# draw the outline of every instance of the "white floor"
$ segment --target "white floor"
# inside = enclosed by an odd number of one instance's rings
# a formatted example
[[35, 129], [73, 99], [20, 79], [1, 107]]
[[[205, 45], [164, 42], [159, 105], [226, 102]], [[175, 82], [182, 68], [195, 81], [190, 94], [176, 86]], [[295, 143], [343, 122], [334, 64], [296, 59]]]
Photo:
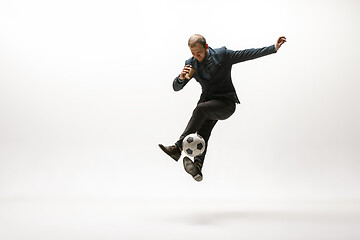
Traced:
[[217, 240], [222, 239], [273, 240], [356, 240], [360, 239], [360, 201], [267, 201], [254, 201], [235, 199], [206, 199], [191, 201], [183, 199], [165, 199], [161, 200], [141, 198], [134, 199], [108, 198], [99, 199], [89, 198], [44, 199], [1, 199], [0, 204], [0, 240], [25, 240], [34, 239], [38, 240], [77, 239], [125, 239], [180, 239], [212, 239]]

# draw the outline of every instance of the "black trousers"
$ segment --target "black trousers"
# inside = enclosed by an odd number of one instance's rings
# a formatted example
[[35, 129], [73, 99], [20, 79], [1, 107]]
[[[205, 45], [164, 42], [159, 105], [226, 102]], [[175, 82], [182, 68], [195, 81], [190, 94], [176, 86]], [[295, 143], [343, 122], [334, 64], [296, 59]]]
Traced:
[[206, 143], [206, 148], [202, 155], [195, 158], [203, 163], [206, 153], [211, 132], [218, 120], [224, 120], [230, 117], [234, 113], [236, 108], [235, 104], [232, 100], [228, 99], [216, 99], [203, 102], [198, 104], [194, 110], [190, 119], [187, 126], [176, 143], [176, 145], [182, 149], [182, 142], [185, 137], [189, 134], [197, 132], [199, 135], [203, 137]]

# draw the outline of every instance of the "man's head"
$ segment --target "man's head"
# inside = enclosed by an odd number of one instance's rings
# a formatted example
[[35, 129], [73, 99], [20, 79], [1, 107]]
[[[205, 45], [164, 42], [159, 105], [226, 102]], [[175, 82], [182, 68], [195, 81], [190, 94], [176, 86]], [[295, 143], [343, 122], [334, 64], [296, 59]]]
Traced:
[[206, 53], [208, 49], [208, 44], [206, 43], [206, 39], [201, 35], [199, 34], [195, 34], [191, 36], [188, 41], [188, 45], [190, 49], [193, 56], [200, 62], [202, 62], [204, 59], [206, 55]]

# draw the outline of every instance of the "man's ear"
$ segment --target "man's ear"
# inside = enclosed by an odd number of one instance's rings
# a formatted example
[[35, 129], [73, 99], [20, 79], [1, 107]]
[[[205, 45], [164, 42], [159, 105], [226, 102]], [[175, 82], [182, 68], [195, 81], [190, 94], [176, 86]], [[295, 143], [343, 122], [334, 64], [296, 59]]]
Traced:
[[208, 44], [206, 44], [206, 48], [204, 49], [208, 50]]

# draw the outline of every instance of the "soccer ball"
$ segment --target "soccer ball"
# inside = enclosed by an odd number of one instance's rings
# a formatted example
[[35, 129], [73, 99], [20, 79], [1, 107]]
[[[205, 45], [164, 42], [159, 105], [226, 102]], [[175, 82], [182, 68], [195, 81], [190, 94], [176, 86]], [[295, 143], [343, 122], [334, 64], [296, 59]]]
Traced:
[[187, 155], [191, 157], [195, 157], [202, 154], [204, 152], [205, 148], [205, 141], [199, 134], [195, 133], [194, 133], [186, 136], [183, 140], [183, 150]]

